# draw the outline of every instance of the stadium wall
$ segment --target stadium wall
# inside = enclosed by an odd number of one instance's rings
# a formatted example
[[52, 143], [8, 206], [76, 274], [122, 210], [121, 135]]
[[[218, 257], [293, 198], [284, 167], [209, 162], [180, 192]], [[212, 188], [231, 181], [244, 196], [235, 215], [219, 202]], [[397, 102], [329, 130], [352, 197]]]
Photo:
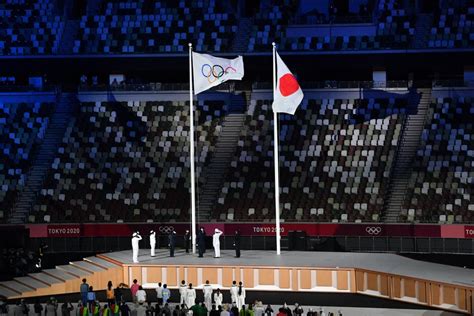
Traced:
[[[408, 253], [447, 253], [472, 254], [474, 247], [474, 225], [398, 224], [366, 223], [362, 224], [320, 223], [282, 223], [282, 250], [330, 251], [364, 251]], [[178, 233], [178, 246], [181, 246], [181, 242], [185, 229], [189, 229], [189, 223], [134, 223], [116, 224], [32, 224], [18, 227], [17, 231], [26, 231], [24, 235], [29, 237], [26, 242], [34, 249], [43, 243], [47, 244], [50, 252], [56, 253], [65, 252], [103, 252], [130, 249], [130, 237], [132, 232], [138, 230], [144, 233], [152, 228], [159, 233], [159, 239], [158, 246], [167, 246], [167, 235], [172, 226]], [[242, 230], [242, 249], [253, 250], [275, 250], [274, 227], [272, 223], [203, 223], [199, 225], [204, 227], [208, 234], [207, 248], [212, 248], [212, 232], [216, 226], [225, 232], [221, 243], [223, 249], [233, 249], [233, 234], [236, 229]], [[140, 246], [145, 248], [149, 247], [147, 237]], [[3, 226], [1, 230], [14, 227], [15, 226]]]

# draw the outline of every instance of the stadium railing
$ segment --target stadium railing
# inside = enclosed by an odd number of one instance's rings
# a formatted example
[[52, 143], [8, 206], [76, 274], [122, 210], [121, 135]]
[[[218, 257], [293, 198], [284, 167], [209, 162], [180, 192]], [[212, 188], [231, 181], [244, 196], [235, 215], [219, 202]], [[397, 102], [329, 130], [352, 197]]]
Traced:
[[[325, 81], [304, 81], [300, 82], [303, 89], [370, 89], [393, 88], [426, 87], [438, 88], [443, 87], [474, 87], [474, 81], [464, 80], [453, 80], [413, 81], [400, 80], [380, 81], [345, 81], [327, 80]], [[85, 91], [185, 91], [189, 90], [189, 83], [161, 83], [156, 83], [131, 84], [105, 85], [78, 85], [78, 92]], [[227, 82], [211, 89], [215, 91], [228, 91], [253, 89], [260, 90], [270, 90], [274, 87], [271, 82], [255, 82], [250, 85], [244, 82], [233, 83]], [[0, 86], [0, 92], [5, 91], [54, 91], [58, 88], [54, 86], [46, 87], [39, 89], [23, 86]]]
[[24, 85], [0, 85], [0, 93], [5, 92], [57, 92], [59, 91], [59, 87], [55, 85], [49, 85], [41, 87], [28, 86]]

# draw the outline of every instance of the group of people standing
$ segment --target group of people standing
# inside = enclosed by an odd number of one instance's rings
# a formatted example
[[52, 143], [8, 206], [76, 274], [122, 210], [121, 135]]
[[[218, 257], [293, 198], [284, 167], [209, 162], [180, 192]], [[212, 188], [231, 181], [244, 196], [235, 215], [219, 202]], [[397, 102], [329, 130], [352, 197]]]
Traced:
[[[204, 302], [205, 307], [210, 311], [213, 305], [216, 306], [223, 306], [223, 294], [218, 287], [215, 292], [212, 286], [207, 279], [203, 286]], [[180, 304], [184, 304], [189, 307], [196, 305], [196, 292], [191, 283], [188, 286], [183, 279], [179, 287]], [[231, 298], [232, 303], [236, 305], [239, 309], [245, 305], [245, 301], [246, 293], [241, 281], [237, 286], [237, 281], [234, 281], [230, 290]]]
[[[198, 256], [203, 257], [206, 250], [206, 233], [203, 227], [201, 227], [198, 233], [196, 240], [198, 251]], [[132, 234], [132, 255], [133, 263], [138, 263], [139, 243], [142, 238], [139, 232], [137, 231]], [[215, 228], [213, 238], [214, 258], [220, 258], [221, 255], [220, 250], [220, 238], [223, 232], [217, 228]], [[168, 235], [168, 245], [170, 257], [174, 257], [177, 239], [175, 230], [172, 228]], [[156, 254], [155, 252], [156, 244], [156, 232], [152, 229], [149, 236], [150, 246], [150, 256], [155, 258]], [[234, 236], [234, 240], [233, 244], [235, 251], [235, 257], [240, 258], [240, 247], [241, 243], [240, 238], [240, 231], [236, 230]], [[192, 237], [188, 229], [184, 236], [184, 248], [187, 254], [189, 252]]]

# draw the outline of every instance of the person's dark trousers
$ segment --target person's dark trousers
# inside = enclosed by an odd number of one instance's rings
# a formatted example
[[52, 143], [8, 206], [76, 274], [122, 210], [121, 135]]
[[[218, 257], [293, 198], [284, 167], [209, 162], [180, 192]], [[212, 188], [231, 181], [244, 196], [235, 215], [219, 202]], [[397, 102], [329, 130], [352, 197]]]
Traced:
[[189, 244], [188, 240], [185, 244], [185, 249], [186, 253], [189, 253]]
[[84, 307], [85, 306], [87, 305], [87, 293], [81, 293], [81, 299]]
[[170, 247], [170, 257], [174, 257], [174, 249], [175, 251], [174, 247]]
[[201, 247], [198, 248], [199, 257], [203, 257], [203, 248]]
[[238, 258], [240, 257], [240, 248], [236, 248], [235, 251], [237, 259]]

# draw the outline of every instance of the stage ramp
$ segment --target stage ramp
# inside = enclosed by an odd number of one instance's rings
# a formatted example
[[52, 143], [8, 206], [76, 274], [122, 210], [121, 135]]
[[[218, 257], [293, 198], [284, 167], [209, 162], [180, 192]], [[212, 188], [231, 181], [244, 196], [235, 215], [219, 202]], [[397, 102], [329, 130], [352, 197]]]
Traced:
[[86, 278], [89, 285], [93, 286], [95, 290], [101, 290], [105, 289], [109, 280], [115, 285], [122, 282], [123, 276], [123, 267], [122, 266], [97, 257], [88, 257], [80, 261], [72, 262], [68, 265], [64, 265], [58, 266], [54, 269], [46, 269], [39, 273], [31, 273], [24, 277], [17, 277], [10, 281], [0, 282], [0, 295], [4, 296], [10, 299], [24, 298], [42, 296], [51, 296], [79, 292], [79, 288], [83, 278]]

